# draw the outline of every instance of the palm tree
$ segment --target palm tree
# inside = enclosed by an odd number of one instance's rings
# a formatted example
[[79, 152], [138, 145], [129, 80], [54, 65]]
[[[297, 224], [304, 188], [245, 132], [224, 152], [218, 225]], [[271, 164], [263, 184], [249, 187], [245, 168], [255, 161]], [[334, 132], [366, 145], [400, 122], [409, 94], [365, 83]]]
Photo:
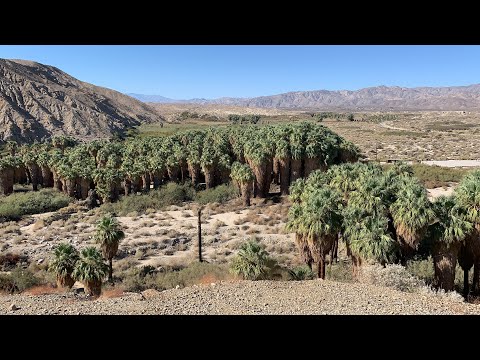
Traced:
[[231, 272], [236, 275], [241, 275], [246, 280], [264, 280], [270, 278], [272, 272], [276, 265], [276, 261], [270, 257], [261, 244], [254, 240], [246, 242], [242, 245], [237, 255], [233, 259], [231, 263]]
[[232, 165], [231, 176], [234, 181], [238, 184], [240, 189], [243, 201], [244, 206], [250, 206], [250, 201], [253, 184], [255, 178], [253, 173], [251, 169], [248, 165], [239, 163], [240, 162], [234, 162]]
[[[456, 206], [454, 197], [450, 197], [440, 196], [433, 204], [433, 208], [436, 217], [435, 222], [429, 227], [429, 236], [431, 243], [435, 274], [435, 285], [447, 291], [451, 291], [454, 289], [455, 271], [459, 250], [463, 241], [473, 228], [472, 224], [464, 219], [463, 209]], [[468, 291], [468, 270], [467, 273], [466, 284], [464, 284], [464, 290]]]
[[100, 219], [97, 224], [96, 230], [95, 237], [96, 242], [100, 244], [102, 252], [103, 257], [108, 260], [109, 266], [108, 280], [113, 283], [113, 270], [112, 261], [113, 257], [117, 254], [120, 241], [126, 236], [117, 220], [111, 214], [107, 214]]
[[397, 198], [390, 207], [390, 211], [392, 216], [397, 235], [401, 243], [403, 251], [407, 255], [418, 248], [418, 245], [423, 236], [424, 236], [429, 224], [433, 221], [435, 214], [428, 199], [426, 189], [414, 178], [410, 177], [400, 176], [399, 181], [398, 189], [396, 193]]
[[318, 266], [318, 278], [325, 279], [325, 257], [331, 250], [338, 236], [341, 226], [341, 197], [338, 192], [328, 187], [322, 187], [303, 193], [301, 197], [302, 202], [299, 205], [290, 207], [289, 222], [287, 225], [287, 229], [293, 230], [301, 235], [303, 241], [306, 239], [311, 254]]
[[32, 184], [33, 191], [38, 191], [38, 184], [40, 183], [41, 171], [38, 165], [37, 161], [40, 149], [37, 143], [32, 145], [27, 145], [21, 148], [22, 155], [24, 164], [28, 171], [30, 175], [30, 179]]
[[83, 283], [87, 294], [92, 296], [96, 296], [100, 295], [101, 291], [102, 282], [108, 271], [108, 266], [103, 261], [101, 253], [94, 246], [83, 248], [80, 254], [79, 260], [77, 261], [74, 269], [72, 275], [74, 279]]
[[460, 265], [464, 271], [465, 278], [468, 279], [468, 273], [473, 264], [474, 270], [474, 274], [471, 291], [475, 294], [480, 288], [480, 240], [479, 236], [480, 230], [480, 170], [476, 170], [468, 173], [462, 180], [455, 190], [455, 199], [457, 206], [463, 210], [464, 214], [464, 219], [472, 224], [474, 228], [465, 240], [465, 244], [461, 248], [459, 260]]
[[72, 276], [73, 271], [76, 263], [79, 258], [78, 250], [72, 245], [67, 243], [61, 243], [54, 249], [53, 258], [49, 265], [49, 270], [56, 274], [57, 287], [66, 287], [70, 288], [74, 285], [75, 281]]

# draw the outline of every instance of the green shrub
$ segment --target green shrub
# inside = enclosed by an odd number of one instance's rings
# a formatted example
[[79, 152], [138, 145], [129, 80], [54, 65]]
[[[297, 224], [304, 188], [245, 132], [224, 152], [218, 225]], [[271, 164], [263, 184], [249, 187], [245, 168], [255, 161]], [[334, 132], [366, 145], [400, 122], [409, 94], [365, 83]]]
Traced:
[[145, 290], [151, 288], [161, 291], [173, 288], [177, 286], [183, 287], [201, 283], [210, 283], [226, 279], [228, 276], [228, 268], [224, 265], [212, 264], [204, 262], [196, 262], [183, 269], [166, 269], [160, 272], [151, 269], [137, 268], [131, 269], [122, 275], [122, 283], [126, 291], [132, 291], [136, 292]]
[[414, 164], [413, 166], [414, 174], [427, 188], [431, 188], [445, 186], [450, 182], [460, 182], [464, 175], [470, 170], [464, 169], [448, 168], [444, 167], [421, 164]]
[[213, 188], [197, 192], [195, 196], [195, 201], [201, 204], [213, 203], [215, 202], [219, 203], [223, 203], [234, 198], [238, 197], [238, 191], [233, 185], [229, 184], [224, 184]]
[[297, 281], [306, 280], [310, 280], [314, 278], [314, 275], [312, 271], [307, 265], [302, 265], [304, 266], [298, 266], [288, 271], [290, 276], [291, 280]]
[[65, 195], [53, 189], [43, 189], [37, 192], [16, 193], [5, 197], [0, 197], [0, 221], [13, 220], [17, 220], [24, 215], [29, 215], [55, 211], [68, 205], [72, 199]]
[[418, 278], [424, 280], [428, 284], [432, 284], [434, 279], [434, 270], [433, 261], [431, 257], [427, 259], [419, 260], [412, 260], [407, 262], [406, 268], [409, 273]]
[[40, 283], [40, 280], [29, 270], [18, 267], [9, 273], [0, 274], [0, 290], [11, 293], [18, 292], [22, 292]]
[[341, 282], [353, 282], [352, 269], [352, 265], [350, 260], [347, 261], [343, 261], [335, 262], [331, 265], [333, 266], [327, 265], [326, 268], [326, 278], [329, 280]]
[[272, 279], [274, 270], [277, 268], [277, 261], [270, 257], [268, 253], [258, 241], [254, 240], [250, 240], [242, 245], [237, 255], [233, 259], [230, 266], [230, 270], [233, 274], [242, 276], [246, 280], [261, 280]]
[[151, 191], [147, 194], [139, 195], [122, 196], [119, 201], [115, 203], [109, 203], [102, 205], [102, 211], [109, 212], [122, 216], [135, 211], [139, 213], [145, 213], [147, 209], [151, 209], [160, 210], [170, 205], [182, 205], [183, 202], [193, 200], [195, 195], [195, 190], [189, 183], [179, 184], [171, 182], [157, 190]]

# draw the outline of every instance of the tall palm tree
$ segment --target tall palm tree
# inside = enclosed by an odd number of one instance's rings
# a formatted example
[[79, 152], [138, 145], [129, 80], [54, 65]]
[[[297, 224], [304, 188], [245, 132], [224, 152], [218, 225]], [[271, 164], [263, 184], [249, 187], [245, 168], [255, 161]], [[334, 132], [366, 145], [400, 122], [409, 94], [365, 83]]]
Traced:
[[102, 282], [108, 271], [108, 266], [103, 261], [101, 253], [94, 246], [83, 248], [80, 254], [79, 260], [77, 261], [74, 269], [72, 275], [74, 279], [83, 283], [87, 294], [93, 296], [97, 296], [101, 294], [101, 290]]
[[[324, 187], [315, 189], [307, 194], [302, 194], [302, 202], [296, 206], [292, 206], [291, 210], [290, 220], [287, 228], [293, 230], [297, 233], [301, 234], [303, 239], [306, 239], [311, 254], [318, 266], [318, 277], [324, 279], [325, 277], [325, 257], [331, 250], [338, 236], [341, 226], [341, 195], [336, 191], [327, 187]], [[298, 206], [302, 207], [299, 210]]]
[[404, 251], [407, 255], [418, 248], [418, 245], [423, 236], [424, 236], [429, 224], [433, 221], [435, 214], [428, 199], [426, 189], [414, 178], [410, 177], [400, 176], [399, 181], [398, 189], [396, 193], [396, 199], [390, 207], [390, 211], [392, 216], [396, 231]]
[[0, 158], [0, 190], [3, 195], [8, 195], [13, 193], [14, 176], [14, 172], [16, 168], [20, 165], [20, 159], [16, 156], [7, 155]]
[[[433, 258], [435, 274], [435, 285], [447, 291], [451, 291], [454, 289], [455, 271], [459, 249], [464, 240], [473, 228], [472, 223], [465, 220], [463, 210], [456, 205], [454, 197], [450, 197], [440, 196], [433, 204], [433, 208], [436, 217], [435, 221], [429, 228], [429, 237]], [[468, 270], [467, 273], [466, 283], [464, 286], [468, 294]]]
[[464, 219], [472, 224], [474, 228], [465, 240], [465, 244], [461, 248], [459, 260], [460, 265], [464, 271], [465, 277], [468, 280], [468, 273], [473, 264], [474, 272], [471, 291], [475, 294], [480, 290], [480, 206], [480, 170], [476, 170], [468, 173], [462, 180], [455, 190], [455, 198], [456, 204], [464, 211]]
[[241, 193], [244, 206], [250, 206], [250, 201], [253, 184], [255, 178], [253, 173], [251, 169], [248, 165], [239, 163], [240, 162], [235, 162], [232, 164], [231, 177], [238, 185]]
[[75, 281], [72, 276], [73, 271], [77, 262], [79, 258], [79, 254], [77, 249], [73, 245], [66, 243], [61, 243], [56, 247], [55, 247], [52, 260], [49, 264], [49, 270], [56, 274], [57, 287], [66, 287], [70, 288], [74, 285]]
[[108, 261], [109, 271], [108, 276], [108, 280], [113, 283], [113, 270], [112, 261], [113, 257], [117, 254], [120, 241], [125, 238], [125, 234], [121, 228], [121, 226], [113, 215], [107, 214], [100, 219], [97, 224], [96, 228], [95, 237], [96, 242], [99, 243], [101, 248], [103, 257]]

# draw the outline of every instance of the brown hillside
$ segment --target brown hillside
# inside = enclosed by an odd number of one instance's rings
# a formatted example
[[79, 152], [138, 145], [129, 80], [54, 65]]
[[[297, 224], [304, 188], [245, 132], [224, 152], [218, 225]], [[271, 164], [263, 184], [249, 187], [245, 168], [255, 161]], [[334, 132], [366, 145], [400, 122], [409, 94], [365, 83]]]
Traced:
[[55, 67], [24, 60], [12, 60], [0, 59], [0, 142], [8, 140], [15, 140], [21, 142], [28, 142], [45, 139], [55, 135], [66, 135], [81, 138], [91, 138], [106, 137], [116, 134], [120, 134], [130, 127], [144, 123], [158, 122], [164, 119], [153, 109], [139, 101], [116, 91], [86, 83], [76, 79]]

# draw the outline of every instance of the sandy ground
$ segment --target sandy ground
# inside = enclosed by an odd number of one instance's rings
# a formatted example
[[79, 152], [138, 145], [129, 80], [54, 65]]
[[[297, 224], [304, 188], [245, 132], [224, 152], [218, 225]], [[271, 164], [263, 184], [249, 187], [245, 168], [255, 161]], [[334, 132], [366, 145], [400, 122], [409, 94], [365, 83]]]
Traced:
[[[480, 306], [466, 303], [456, 297], [421, 292], [413, 293], [401, 292], [390, 288], [358, 283], [344, 283], [325, 280], [312, 280], [308, 281], [243, 281], [214, 283], [164, 291], [160, 293], [150, 289], [140, 294], [128, 293], [91, 300], [71, 294], [55, 294], [34, 296], [30, 295], [12, 295], [0, 296], [0, 314], [73, 314], [77, 315], [92, 314], [229, 314], [235, 315], [248, 314], [356, 314], [360, 315], [371, 314], [379, 315], [402, 314], [480, 314]], [[11, 310], [12, 305], [18, 310]]]

